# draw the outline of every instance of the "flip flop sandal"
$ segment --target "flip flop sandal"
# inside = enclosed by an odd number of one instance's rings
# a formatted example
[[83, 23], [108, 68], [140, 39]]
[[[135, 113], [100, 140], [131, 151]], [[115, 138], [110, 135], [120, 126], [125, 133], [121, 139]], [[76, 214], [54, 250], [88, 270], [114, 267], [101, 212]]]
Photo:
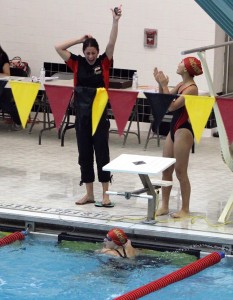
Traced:
[[115, 204], [111, 202], [107, 204], [103, 204], [102, 202], [95, 202], [95, 206], [98, 207], [105, 207], [110, 208], [115, 206]]
[[95, 203], [95, 201], [90, 199], [82, 203], [77, 202], [79, 201], [75, 202], [76, 205], [82, 205], [89, 204], [93, 203], [91, 204]]

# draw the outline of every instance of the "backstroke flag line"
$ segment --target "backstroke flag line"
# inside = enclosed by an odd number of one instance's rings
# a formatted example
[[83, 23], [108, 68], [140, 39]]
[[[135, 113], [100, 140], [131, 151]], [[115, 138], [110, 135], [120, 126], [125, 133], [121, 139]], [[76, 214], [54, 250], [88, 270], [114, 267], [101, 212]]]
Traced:
[[185, 105], [187, 110], [194, 134], [197, 143], [199, 143], [202, 134], [214, 105], [215, 101], [214, 97], [205, 96], [201, 96], [183, 95], [185, 99]]
[[21, 122], [23, 128], [25, 128], [30, 113], [40, 87], [40, 83], [26, 82], [13, 81], [9, 81], [10, 86], [12, 90], [12, 92], [17, 108]]
[[[89, 96], [90, 108], [92, 115], [92, 134], [94, 134], [98, 125], [109, 98], [118, 129], [119, 135], [122, 135], [127, 122], [133, 109], [137, 98], [138, 92], [132, 92], [109, 90], [107, 94], [106, 88], [99, 88], [97, 89], [88, 89], [84, 95]], [[185, 99], [185, 104], [195, 136], [196, 141], [199, 142], [202, 134], [214, 105], [215, 101], [215, 97], [203, 96], [183, 95]], [[28, 118], [40, 87], [40, 83], [22, 82], [11, 80], [9, 82], [23, 128], [25, 128]], [[59, 128], [73, 93], [73, 87], [63, 87], [52, 85], [45, 85], [46, 91], [57, 128]], [[161, 94], [144, 92], [145, 96], [149, 99], [153, 115], [157, 126], [160, 124], [171, 102], [178, 95]], [[230, 145], [233, 143], [233, 99], [227, 98], [216, 97], [217, 104], [219, 108]], [[4, 89], [7, 81], [0, 79], [0, 101]], [[84, 102], [84, 111], [88, 110], [88, 105]], [[82, 89], [81, 94], [84, 94]], [[91, 95], [93, 95], [91, 100]]]
[[108, 90], [109, 100], [116, 123], [118, 131], [118, 135], [119, 133], [120, 137], [123, 133], [128, 120], [129, 120], [130, 116], [131, 113], [136, 102], [138, 92], [130, 91], [125, 91]]
[[152, 93], [144, 92], [144, 93], [146, 97], [149, 101], [150, 107], [151, 105], [152, 115], [153, 115], [155, 128], [159, 127], [165, 114], [166, 114], [170, 105], [172, 101], [178, 97], [177, 95], [169, 94]]
[[46, 93], [54, 119], [57, 130], [59, 130], [60, 127], [65, 115], [73, 93], [73, 87], [61, 86], [45, 84], [44, 85]]

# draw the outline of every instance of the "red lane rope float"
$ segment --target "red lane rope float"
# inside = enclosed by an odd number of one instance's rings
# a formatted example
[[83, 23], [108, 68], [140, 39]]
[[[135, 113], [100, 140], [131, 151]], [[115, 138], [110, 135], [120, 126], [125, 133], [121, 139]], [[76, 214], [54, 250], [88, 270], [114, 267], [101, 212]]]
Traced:
[[10, 244], [18, 240], [22, 240], [26, 237], [25, 236], [22, 232], [14, 232], [16, 233], [9, 234], [9, 235], [2, 238], [0, 238], [0, 247]]
[[158, 290], [171, 284], [193, 275], [221, 261], [221, 259], [225, 257], [225, 254], [222, 252], [214, 252], [196, 261], [191, 263], [186, 266], [160, 278], [160, 279], [154, 281], [141, 287], [127, 293], [118, 297], [114, 298], [114, 300], [133, 300], [138, 299], [148, 294]]

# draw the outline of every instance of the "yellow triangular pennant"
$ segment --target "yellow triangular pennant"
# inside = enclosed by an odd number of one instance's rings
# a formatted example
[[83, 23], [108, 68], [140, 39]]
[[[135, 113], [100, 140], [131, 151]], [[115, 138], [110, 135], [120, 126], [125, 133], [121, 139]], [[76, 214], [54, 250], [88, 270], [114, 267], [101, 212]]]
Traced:
[[94, 135], [96, 131], [98, 125], [104, 110], [108, 101], [108, 94], [105, 88], [97, 88], [96, 94], [92, 105], [92, 135]]
[[40, 87], [40, 83], [26, 82], [13, 81], [9, 81], [12, 92], [16, 105], [19, 115], [21, 122], [23, 128], [25, 128], [28, 118], [37, 95]]
[[189, 117], [193, 130], [196, 141], [199, 143], [202, 134], [207, 122], [213, 107], [215, 101], [214, 97], [203, 96], [183, 95], [185, 99], [185, 104]]

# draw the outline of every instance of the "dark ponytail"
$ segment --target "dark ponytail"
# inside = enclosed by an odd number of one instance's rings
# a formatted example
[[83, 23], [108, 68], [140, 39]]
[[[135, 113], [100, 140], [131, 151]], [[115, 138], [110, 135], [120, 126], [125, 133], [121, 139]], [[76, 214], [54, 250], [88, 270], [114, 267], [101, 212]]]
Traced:
[[97, 39], [91, 38], [87, 38], [83, 43], [83, 52], [85, 51], [87, 47], [92, 47], [96, 48], [96, 49], [99, 53], [99, 46], [97, 41], [95, 40]]

